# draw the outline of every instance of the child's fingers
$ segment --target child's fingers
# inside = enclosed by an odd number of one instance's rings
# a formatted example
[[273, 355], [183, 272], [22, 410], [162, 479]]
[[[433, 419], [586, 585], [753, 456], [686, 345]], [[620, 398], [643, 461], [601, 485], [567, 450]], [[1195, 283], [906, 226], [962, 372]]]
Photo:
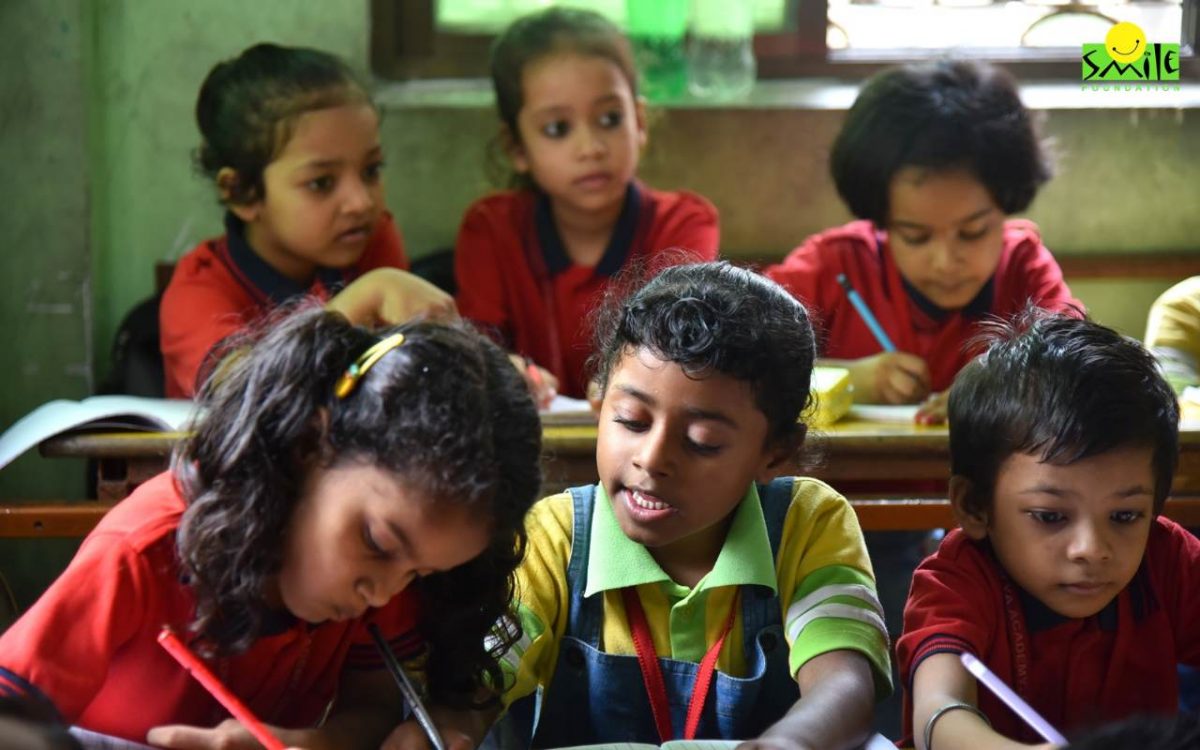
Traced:
[[928, 386], [924, 381], [907, 370], [899, 367], [892, 367], [887, 373], [884, 390], [885, 399], [892, 403], [914, 403], [925, 397], [928, 392]]

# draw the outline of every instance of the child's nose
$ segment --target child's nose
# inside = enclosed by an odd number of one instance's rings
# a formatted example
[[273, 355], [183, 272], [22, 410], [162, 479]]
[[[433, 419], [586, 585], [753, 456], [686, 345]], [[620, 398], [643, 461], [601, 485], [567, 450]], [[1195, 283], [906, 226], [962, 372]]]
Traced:
[[1071, 559], [1089, 562], [1097, 562], [1109, 559], [1111, 555], [1111, 547], [1106, 537], [1101, 530], [1089, 523], [1080, 522], [1071, 536], [1069, 552]]
[[665, 429], [661, 427], [656, 427], [644, 434], [635, 454], [633, 462], [636, 467], [650, 474], [660, 476], [671, 472], [674, 462], [674, 456]]
[[375, 198], [370, 186], [360, 179], [352, 179], [347, 181], [347, 191], [344, 198], [343, 207], [347, 213], [357, 213], [369, 211], [374, 206]]
[[595, 158], [605, 153], [605, 145], [603, 139], [600, 134], [595, 128], [589, 127], [581, 127], [576, 130], [578, 134], [578, 147], [580, 156], [586, 158]]
[[390, 600], [403, 591], [415, 576], [413, 571], [396, 569], [384, 572], [376, 576], [360, 579], [357, 585], [358, 593], [370, 607], [378, 608], [386, 605]]

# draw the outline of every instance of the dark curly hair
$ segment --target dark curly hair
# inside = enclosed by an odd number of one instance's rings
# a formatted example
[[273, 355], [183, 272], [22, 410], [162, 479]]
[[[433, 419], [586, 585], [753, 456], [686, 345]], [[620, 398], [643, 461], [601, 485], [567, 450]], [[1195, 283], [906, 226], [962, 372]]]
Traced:
[[1049, 156], [1036, 131], [1031, 113], [1022, 105], [1014, 79], [1001, 68], [977, 61], [945, 59], [890, 68], [871, 77], [857, 96], [831, 149], [831, 172], [839, 194], [853, 215], [886, 226], [889, 215], [889, 190], [893, 176], [904, 167], [921, 167], [936, 171], [965, 168], [983, 184], [1005, 215], [1026, 210], [1039, 188], [1052, 174]]
[[948, 413], [951, 472], [971, 482], [963, 504], [969, 513], [989, 518], [1000, 465], [1014, 453], [1034, 454], [1050, 463], [1064, 465], [1123, 446], [1146, 446], [1153, 450], [1155, 512], [1159, 512], [1169, 493], [1178, 460], [1179, 405], [1151, 355], [1139, 343], [1101, 325], [1076, 316], [1053, 313], [1031, 306], [1012, 320], [982, 321], [982, 333], [974, 345], [988, 349], [959, 372], [949, 394]]
[[[490, 54], [490, 73], [501, 123], [514, 143], [519, 143], [518, 116], [524, 103], [523, 74], [528, 65], [548, 55], [567, 52], [606, 59], [618, 67], [629, 85], [632, 96], [636, 100], [638, 93], [638, 77], [630, 43], [618, 27], [597, 12], [583, 9], [564, 7], [552, 7], [518, 18], [493, 42]], [[534, 185], [527, 175], [513, 174], [503, 153], [502, 140], [497, 138], [489, 145], [488, 166], [491, 179], [499, 184], [504, 176], [512, 187], [530, 188]]]
[[629, 295], [624, 292], [622, 283], [614, 285], [596, 319], [596, 353], [591, 361], [601, 390], [605, 390], [614, 367], [625, 353], [644, 347], [660, 359], [678, 364], [691, 377], [702, 377], [715, 371], [750, 383], [757, 407], [768, 419], [768, 443], [801, 447], [807, 429], [800, 419], [810, 400], [810, 383], [815, 357], [815, 340], [807, 309], [777, 283], [724, 261], [666, 267]]
[[[417, 322], [376, 333], [350, 325], [343, 316], [310, 306], [277, 313], [261, 328], [229, 343], [229, 352], [199, 393], [206, 413], [172, 461], [187, 502], [177, 539], [178, 553], [198, 600], [193, 630], [199, 643], [220, 654], [243, 651], [260, 635], [268, 608], [262, 596], [266, 580], [279, 571], [283, 552], [282, 536], [311, 470], [362, 461], [394, 472], [435, 502], [466, 505], [491, 521], [491, 545], [481, 556], [458, 568], [418, 579], [424, 615], [422, 630], [429, 646], [428, 686], [437, 700], [455, 706], [487, 685], [502, 685], [497, 658], [521, 632], [512, 613], [513, 573], [525, 546], [524, 516], [539, 492], [541, 427], [536, 410], [521, 377], [500, 348], [465, 326]], [[368, 347], [397, 330], [405, 334], [405, 342], [375, 362], [348, 398], [334, 396], [335, 381]], [[484, 641], [498, 621], [506, 625], [486, 647]]]
[[195, 116], [203, 141], [193, 154], [196, 169], [214, 180], [221, 168], [232, 168], [237, 176], [235, 185], [223, 202], [237, 204], [252, 203], [264, 196], [263, 173], [266, 167], [287, 145], [295, 118], [309, 111], [357, 103], [373, 105], [366, 88], [340, 58], [320, 50], [261, 43], [248, 48], [235, 58], [220, 62], [210, 70], [201, 86], [195, 108]]

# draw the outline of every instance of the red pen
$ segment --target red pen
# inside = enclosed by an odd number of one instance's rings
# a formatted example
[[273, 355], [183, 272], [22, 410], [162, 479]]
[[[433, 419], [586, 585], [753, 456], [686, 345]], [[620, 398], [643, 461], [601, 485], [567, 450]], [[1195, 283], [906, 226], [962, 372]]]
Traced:
[[270, 732], [236, 696], [232, 694], [186, 645], [181, 642], [168, 625], [164, 627], [157, 640], [169, 654], [179, 662], [223, 706], [268, 750], [286, 750], [284, 744]]

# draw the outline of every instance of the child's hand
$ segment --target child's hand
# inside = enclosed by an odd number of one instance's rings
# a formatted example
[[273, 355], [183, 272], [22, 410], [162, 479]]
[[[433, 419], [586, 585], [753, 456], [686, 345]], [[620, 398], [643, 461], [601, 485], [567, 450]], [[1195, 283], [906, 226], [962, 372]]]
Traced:
[[599, 416], [602, 407], [603, 395], [598, 381], [594, 379], [589, 381], [586, 390], [586, 398], [594, 415]]
[[947, 420], [949, 391], [943, 391], [929, 396], [920, 406], [915, 416], [915, 423], [921, 425], [937, 425], [944, 424]]
[[848, 366], [855, 391], [855, 400], [864, 403], [903, 404], [919, 402], [930, 393], [930, 375], [926, 363], [918, 356], [904, 352], [885, 352], [872, 356], [853, 361]]
[[394, 268], [379, 268], [371, 271], [356, 279], [327, 303], [325, 309], [342, 313], [354, 324], [373, 327], [398, 324], [419, 316], [440, 320], [451, 320], [457, 317], [453, 298], [432, 284], [410, 273]]
[[548, 371], [525, 358], [515, 354], [509, 354], [510, 360], [522, 375], [531, 394], [540, 409], [547, 408], [556, 395], [559, 383], [556, 377]]
[[742, 742], [736, 746], [735, 750], [814, 750], [807, 745], [790, 738], [778, 737], [761, 737]]
[[[414, 719], [410, 719], [397, 727], [380, 746], [380, 750], [432, 750], [432, 745], [419, 723]], [[474, 750], [476, 743], [467, 732], [439, 724], [439, 729], [443, 744], [447, 750]]]
[[[246, 728], [235, 719], [227, 719], [215, 727], [206, 728], [184, 725], [166, 725], [150, 729], [145, 740], [152, 746], [174, 750], [259, 750], [263, 747]], [[278, 737], [283, 734], [271, 729]], [[298, 748], [289, 748], [289, 750], [301, 750]]]

